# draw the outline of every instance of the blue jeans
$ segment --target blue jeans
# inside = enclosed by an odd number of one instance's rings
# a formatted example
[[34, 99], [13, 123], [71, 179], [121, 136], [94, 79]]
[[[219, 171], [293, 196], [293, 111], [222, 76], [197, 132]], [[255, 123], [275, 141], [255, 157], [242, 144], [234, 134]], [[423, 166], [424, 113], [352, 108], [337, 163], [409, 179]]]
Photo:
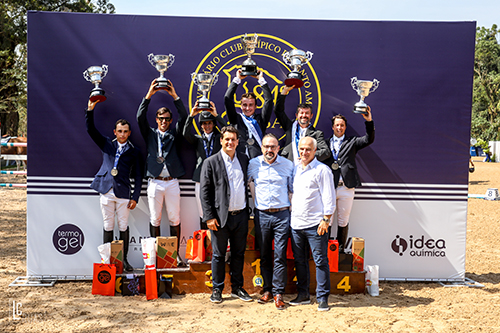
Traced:
[[[260, 227], [260, 249], [261, 267], [264, 283], [263, 290], [271, 292], [275, 295], [284, 293], [287, 281], [286, 253], [290, 227], [290, 210], [279, 211], [281, 212], [269, 213], [261, 211], [257, 211], [258, 219], [258, 223]], [[274, 268], [273, 265], [273, 259], [272, 242], [274, 238]]]
[[230, 242], [231, 259], [230, 260], [230, 273], [232, 290], [242, 287], [244, 282], [243, 277], [244, 257], [247, 241], [249, 212], [246, 209], [237, 215], [228, 215], [228, 218], [223, 228], [219, 226], [217, 231], [211, 230], [213, 256], [211, 265], [212, 269], [212, 274], [213, 288], [218, 289], [222, 291], [224, 289], [225, 271], [225, 258], [227, 249], [228, 241]]
[[292, 248], [295, 260], [298, 293], [304, 295], [309, 295], [309, 275], [308, 248], [307, 243], [310, 246], [316, 268], [316, 281], [317, 279], [316, 296], [318, 301], [328, 301], [328, 297], [330, 293], [330, 276], [327, 252], [328, 244], [328, 234], [318, 235], [317, 231], [318, 225], [304, 229], [292, 229]]

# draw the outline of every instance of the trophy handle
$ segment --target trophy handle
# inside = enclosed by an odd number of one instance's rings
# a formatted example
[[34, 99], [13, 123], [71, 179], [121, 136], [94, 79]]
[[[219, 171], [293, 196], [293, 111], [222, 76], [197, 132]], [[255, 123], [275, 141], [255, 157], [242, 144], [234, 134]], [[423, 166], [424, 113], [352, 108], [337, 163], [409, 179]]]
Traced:
[[103, 70], [101, 76], [101, 80], [107, 75], [108, 71], [108, 66], [104, 64], [103, 63], [102, 68]]
[[215, 85], [218, 81], [218, 74], [214, 74], [214, 76], [212, 80], [211, 86]]
[[197, 85], [198, 85], [197, 74], [198, 73], [195, 72], [191, 73], [191, 78], [194, 84]]
[[287, 51], [283, 53], [283, 61], [284, 61], [286, 65], [290, 66], [292, 65], [290, 61], [289, 51]]
[[174, 62], [175, 60], [175, 56], [173, 54], [169, 54], [169, 63], [167, 64], [167, 68], [170, 68]]
[[351, 77], [351, 85], [354, 90], [358, 90], [357, 83], [358, 80], [357, 77], [353, 77], [352, 79]]
[[304, 63], [304, 65], [306, 64], [311, 60], [314, 53], [313, 53], [309, 51], [307, 51], [306, 54], [307, 58], [307, 62]]
[[156, 65], [154, 61], [154, 55], [155, 54], [151, 53], [148, 56], [148, 60], [153, 67], [156, 67]]
[[85, 79], [86, 80], [90, 82], [91, 82], [91, 79], [89, 75], [88, 70], [86, 70], [83, 72], [83, 76]]
[[373, 80], [373, 85], [370, 91], [370, 93], [374, 92], [378, 87], [380, 82], [381, 81], [379, 81], [376, 79]]

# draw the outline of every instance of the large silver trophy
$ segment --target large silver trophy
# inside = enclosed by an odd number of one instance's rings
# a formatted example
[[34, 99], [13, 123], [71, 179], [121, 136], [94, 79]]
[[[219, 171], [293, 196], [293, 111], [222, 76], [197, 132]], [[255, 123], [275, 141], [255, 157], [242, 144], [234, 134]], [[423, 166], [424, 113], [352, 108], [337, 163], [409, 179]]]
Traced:
[[160, 77], [155, 80], [158, 82], [157, 88], [166, 88], [170, 86], [169, 82], [164, 76], [164, 74], [168, 68], [170, 68], [174, 62], [175, 56], [171, 54], [167, 55], [155, 55], [152, 53], [148, 55], [148, 59], [152, 66], [156, 68], [160, 73]]
[[247, 34], [240, 38], [244, 50], [248, 57], [242, 64], [242, 68], [241, 69], [242, 73], [241, 74], [245, 76], [253, 76], [258, 75], [257, 65], [253, 59], [251, 59], [251, 55], [254, 54], [256, 48], [259, 40], [257, 33], [252, 36], [247, 36]]
[[83, 72], [83, 75], [85, 79], [95, 85], [94, 89], [92, 89], [89, 100], [94, 103], [95, 101], [102, 102], [106, 100], [105, 91], [99, 87], [99, 83], [101, 83], [103, 78], [105, 77], [108, 71], [108, 65], [104, 65], [100, 66], [92, 66]]
[[218, 80], [218, 74], [202, 73], [195, 73], [195, 72], [191, 74], [191, 78], [194, 84], [198, 86], [198, 90], [204, 95], [198, 100], [198, 104], [197, 109], [200, 110], [210, 110], [211, 104], [210, 106], [210, 101], [207, 96], [209, 91], [213, 85], [215, 85]]
[[292, 67], [292, 71], [287, 75], [287, 79], [284, 82], [286, 86], [295, 86], [295, 88], [300, 88], [305, 84], [302, 80], [302, 75], [300, 72], [302, 66], [306, 64], [312, 59], [313, 53], [309, 51], [305, 52], [301, 50], [297, 49], [292, 50], [283, 54], [283, 60], [287, 65]]
[[367, 110], [368, 106], [364, 101], [364, 98], [377, 89], [379, 85], [379, 82], [376, 78], [372, 81], [362, 80], [358, 80], [356, 76], [351, 79], [351, 86], [357, 93], [360, 97], [360, 102], [359, 100], [356, 104], [355, 103], [353, 113], [368, 114]]

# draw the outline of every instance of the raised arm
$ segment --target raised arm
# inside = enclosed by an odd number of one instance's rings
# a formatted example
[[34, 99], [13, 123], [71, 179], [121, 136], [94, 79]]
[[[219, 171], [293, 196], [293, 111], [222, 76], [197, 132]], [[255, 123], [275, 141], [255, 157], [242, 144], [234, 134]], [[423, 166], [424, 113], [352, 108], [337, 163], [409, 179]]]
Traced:
[[106, 137], [105, 137], [96, 129], [94, 121], [94, 111], [95, 105], [100, 101], [91, 102], [89, 99], [87, 109], [85, 113], [86, 127], [89, 134], [93, 141], [97, 144], [99, 148], [103, 148], [106, 142]]

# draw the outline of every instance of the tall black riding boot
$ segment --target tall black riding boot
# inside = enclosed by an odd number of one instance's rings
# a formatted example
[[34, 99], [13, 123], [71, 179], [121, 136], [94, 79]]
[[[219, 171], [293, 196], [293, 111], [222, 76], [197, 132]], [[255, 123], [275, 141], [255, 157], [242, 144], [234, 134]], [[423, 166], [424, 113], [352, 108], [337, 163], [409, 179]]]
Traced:
[[129, 272], [133, 271], [133, 267], [128, 263], [127, 256], [129, 248], [129, 238], [130, 240], [129, 233], [129, 228], [127, 227], [128, 228], [124, 231], [120, 231], [120, 238], [123, 242], [123, 266], [125, 271]]
[[179, 250], [181, 238], [180, 239], [181, 233], [181, 229], [180, 224], [176, 226], [170, 226], [170, 235], [173, 236], [177, 237], [178, 244], [177, 245], [177, 266], [180, 267], [185, 267], [186, 265], [182, 260], [180, 256]]
[[103, 244], [105, 243], [109, 243], [113, 241], [113, 230], [109, 231], [107, 231], [103, 229]]
[[345, 253], [346, 242], [348, 237], [348, 225], [347, 225], [344, 227], [338, 226], [337, 234], [337, 238], [339, 245], [339, 253]]
[[160, 226], [156, 227], [151, 224], [150, 225], [150, 236], [156, 238], [156, 237], [161, 236], [160, 231]]

